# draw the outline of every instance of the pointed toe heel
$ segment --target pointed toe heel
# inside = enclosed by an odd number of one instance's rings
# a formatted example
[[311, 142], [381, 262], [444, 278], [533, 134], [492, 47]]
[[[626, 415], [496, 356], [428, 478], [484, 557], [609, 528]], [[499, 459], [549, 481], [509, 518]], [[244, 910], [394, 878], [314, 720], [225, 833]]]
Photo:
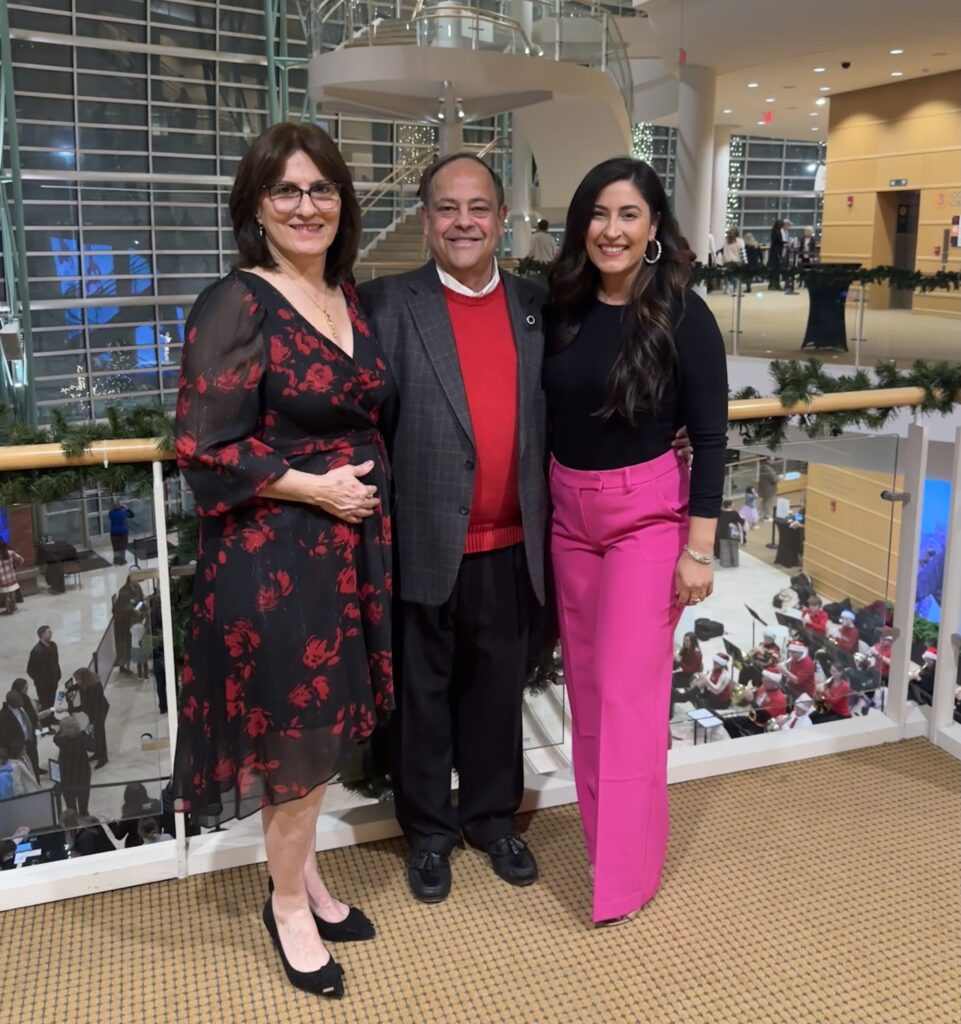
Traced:
[[306, 992], [327, 998], [340, 999], [344, 996], [343, 968], [332, 958], [317, 971], [303, 972], [295, 970], [289, 962], [283, 949], [272, 907], [272, 897], [268, 896], [263, 911], [263, 922], [280, 957], [286, 975], [291, 985]]
[[[319, 934], [324, 942], [368, 941], [376, 937], [376, 931], [374, 925], [360, 909], [351, 906], [346, 918], [339, 922], [328, 922], [324, 920], [317, 914], [313, 915]], [[268, 892], [273, 894], [274, 888], [272, 878], [268, 876]]]

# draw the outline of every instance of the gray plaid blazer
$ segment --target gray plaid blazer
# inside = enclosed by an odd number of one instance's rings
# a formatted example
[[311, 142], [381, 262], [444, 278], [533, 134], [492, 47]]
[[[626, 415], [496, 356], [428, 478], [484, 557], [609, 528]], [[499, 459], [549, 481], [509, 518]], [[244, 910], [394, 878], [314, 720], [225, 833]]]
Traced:
[[[402, 600], [437, 606], [449, 598], [463, 557], [474, 484], [476, 455], [469, 410], [453, 334], [442, 287], [433, 261], [415, 271], [376, 279], [359, 286], [360, 299], [378, 340], [387, 355], [401, 395], [393, 428], [388, 427], [395, 489], [395, 545], [398, 591]], [[502, 272], [518, 356], [519, 493], [527, 564], [532, 588], [540, 603], [544, 602], [545, 535], [548, 512], [545, 470], [546, 408], [541, 383], [543, 352], [542, 307], [547, 295], [540, 285]]]

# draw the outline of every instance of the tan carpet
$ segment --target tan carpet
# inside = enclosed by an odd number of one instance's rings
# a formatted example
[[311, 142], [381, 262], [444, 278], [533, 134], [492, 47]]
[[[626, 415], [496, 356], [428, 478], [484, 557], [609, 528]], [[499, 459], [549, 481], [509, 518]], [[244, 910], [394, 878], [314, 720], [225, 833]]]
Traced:
[[961, 986], [961, 852], [961, 765], [922, 739], [806, 762], [672, 787], [672, 842], [662, 891], [638, 919], [624, 927], [599, 931], [588, 928], [588, 885], [575, 807], [542, 811], [531, 818], [527, 834], [542, 866], [539, 885], [516, 891], [495, 879], [477, 852], [455, 855], [453, 896], [441, 906], [416, 905], [406, 894], [399, 840], [323, 854], [322, 868], [336, 892], [363, 905], [380, 928], [375, 942], [334, 947], [347, 972], [348, 997], [330, 1005], [289, 988], [259, 918], [266, 887], [262, 865], [6, 913], [0, 919], [0, 989], [4, 1021], [82, 1024], [149, 1022], [282, 1024], [325, 1020], [354, 1024], [944, 1024], [957, 1024]]

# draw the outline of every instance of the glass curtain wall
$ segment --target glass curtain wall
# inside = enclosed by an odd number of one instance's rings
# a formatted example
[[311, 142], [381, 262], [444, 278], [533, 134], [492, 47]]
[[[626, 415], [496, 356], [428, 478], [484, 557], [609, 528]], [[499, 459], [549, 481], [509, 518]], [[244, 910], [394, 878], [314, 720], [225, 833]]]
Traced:
[[[108, 406], [160, 403], [171, 409], [175, 400], [184, 318], [198, 292], [228, 268], [235, 252], [226, 202], [231, 181], [249, 139], [267, 128], [267, 72], [263, 0], [212, 2], [157, 0], [34, 0], [10, 5], [17, 118], [19, 124], [39, 420], [46, 422], [55, 408], [71, 419], [102, 418]], [[361, 194], [409, 158], [411, 133], [435, 135], [433, 127], [383, 119], [317, 113], [316, 117], [341, 146]], [[291, 118], [315, 117], [313, 105], [305, 101], [306, 66], [289, 72]], [[288, 19], [289, 55], [307, 57], [301, 25], [292, 5]], [[494, 137], [492, 119], [465, 131], [465, 141], [484, 143]], [[388, 225], [376, 209], [365, 222], [365, 243]]]

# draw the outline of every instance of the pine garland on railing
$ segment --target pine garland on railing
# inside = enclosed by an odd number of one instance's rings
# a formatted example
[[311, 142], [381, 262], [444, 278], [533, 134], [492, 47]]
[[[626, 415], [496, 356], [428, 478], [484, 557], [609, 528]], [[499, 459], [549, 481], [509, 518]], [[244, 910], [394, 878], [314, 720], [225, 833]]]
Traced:
[[752, 267], [737, 262], [707, 267], [699, 263], [693, 266], [694, 283], [718, 283], [733, 279], [745, 284], [763, 280], [773, 273], [788, 277], [807, 286], [823, 287], [834, 286], [841, 288], [855, 284], [885, 284], [897, 290], [910, 290], [924, 292], [939, 290], [958, 291], [961, 287], [961, 271], [939, 271], [931, 275], [889, 266], [879, 266], [871, 268], [856, 268], [849, 265], [827, 264], [772, 268], [761, 266]]
[[[961, 290], [961, 271], [938, 271], [934, 275], [888, 266], [879, 266], [871, 268], [855, 268], [847, 265], [829, 264], [798, 265], [792, 268], [769, 268], [765, 266], [751, 267], [738, 263], [709, 266], [698, 263], [692, 266], [693, 283], [719, 283], [733, 279], [746, 285], [767, 278], [773, 271], [807, 285], [844, 287], [856, 283], [863, 285], [883, 283], [897, 290], [911, 290], [925, 292], [936, 290]], [[524, 257], [516, 266], [517, 276], [546, 278], [551, 265]]]
[[[10, 407], [0, 406], [0, 446], [60, 443], [66, 456], [79, 456], [97, 441], [156, 437], [159, 451], [173, 451], [173, 421], [161, 408], [154, 406], [135, 407], [122, 411], [111, 407], [107, 411], [107, 423], [91, 422], [76, 423], [69, 421], [57, 410], [53, 410], [49, 427], [33, 427], [17, 422]], [[19, 471], [0, 474], [0, 506], [24, 503], [46, 503], [60, 500], [85, 488], [98, 488], [103, 494], [139, 496], [149, 493], [151, 486], [151, 464], [119, 464], [104, 466], [71, 467], [62, 469]], [[175, 472], [175, 463], [164, 463], [165, 476]]]
[[[773, 393], [785, 408], [806, 403], [818, 395], [905, 387], [922, 388], [925, 397], [918, 408], [927, 413], [949, 414], [958, 403], [961, 392], [961, 364], [944, 362], [928, 363], [918, 359], [908, 371], [899, 370], [893, 363], [880, 363], [873, 371], [859, 370], [852, 374], [835, 376], [826, 373], [820, 359], [771, 361], [770, 372], [774, 384]], [[735, 425], [746, 444], [776, 449], [783, 443], [792, 422], [811, 438], [838, 436], [846, 429], [882, 430], [897, 409], [884, 408], [764, 418], [736, 421]], [[731, 396], [736, 400], [765, 398], [753, 387], [745, 387]]]

